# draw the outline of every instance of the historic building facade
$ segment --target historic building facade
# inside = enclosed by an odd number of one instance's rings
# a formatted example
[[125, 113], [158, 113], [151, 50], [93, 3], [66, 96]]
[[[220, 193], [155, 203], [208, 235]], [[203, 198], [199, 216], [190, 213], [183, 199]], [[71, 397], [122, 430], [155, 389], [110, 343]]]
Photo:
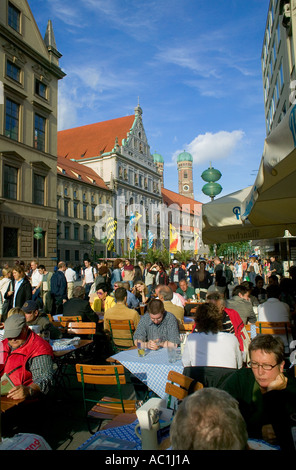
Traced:
[[83, 259], [98, 257], [106, 257], [106, 244], [94, 238], [94, 229], [96, 221], [96, 207], [101, 204], [110, 204], [112, 200], [112, 192], [107, 186], [99, 175], [90, 168], [68, 160], [64, 158], [58, 157], [57, 166], [57, 258], [77, 266], [80, 265]]
[[[131, 245], [132, 238], [128, 228], [132, 216], [140, 215], [138, 225], [141, 238], [146, 244], [148, 230], [154, 231], [155, 239], [161, 234], [159, 225], [162, 200], [161, 188], [162, 184], [162, 178], [151, 154], [142, 119], [142, 108], [138, 105], [135, 109], [134, 115], [72, 129], [65, 130], [58, 133], [58, 155], [68, 160], [90, 168], [101, 177], [113, 193], [111, 202], [112, 214], [117, 223], [116, 232], [115, 249], [118, 254], [122, 254], [128, 250]], [[103, 238], [104, 233], [97, 234], [97, 239]], [[103, 226], [97, 222], [97, 227], [102, 228]]]
[[[0, 109], [0, 264], [12, 264], [16, 258], [29, 262], [36, 257], [50, 269], [56, 264], [56, 239], [57, 227], [56, 218], [57, 196], [57, 106], [58, 82], [65, 75], [59, 67], [60, 54], [57, 50], [51, 23], [49, 20], [44, 40], [39, 31], [27, 1], [23, 0], [5, 0], [0, 3], [0, 58], [2, 66], [0, 70], [0, 79], [3, 85], [3, 104]], [[42, 238], [38, 240], [33, 236], [35, 227], [42, 229]]]

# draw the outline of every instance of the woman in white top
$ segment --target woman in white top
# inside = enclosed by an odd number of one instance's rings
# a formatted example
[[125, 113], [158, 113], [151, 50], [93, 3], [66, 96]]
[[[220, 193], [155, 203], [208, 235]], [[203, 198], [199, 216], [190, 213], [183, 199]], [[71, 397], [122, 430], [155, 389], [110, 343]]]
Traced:
[[189, 335], [185, 344], [182, 361], [184, 367], [191, 366], [210, 366], [215, 367], [238, 368], [242, 368], [242, 354], [240, 350], [238, 341], [236, 337], [230, 333], [223, 332], [222, 317], [216, 305], [209, 303], [205, 303], [198, 306], [196, 313], [195, 324], [195, 332]]

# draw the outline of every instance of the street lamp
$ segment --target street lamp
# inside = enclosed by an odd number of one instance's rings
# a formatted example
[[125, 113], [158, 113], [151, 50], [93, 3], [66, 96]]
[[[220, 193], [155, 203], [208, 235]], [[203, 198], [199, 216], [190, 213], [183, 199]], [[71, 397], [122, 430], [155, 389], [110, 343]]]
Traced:
[[38, 226], [34, 228], [34, 237], [37, 241], [37, 260], [39, 260], [39, 240], [42, 239], [43, 235], [43, 230], [38, 224]]
[[208, 169], [203, 172], [201, 176], [203, 180], [207, 182], [202, 188], [202, 192], [206, 195], [211, 197], [211, 200], [213, 200], [215, 196], [216, 196], [221, 193], [222, 189], [222, 187], [219, 183], [215, 182], [220, 179], [222, 175], [220, 171], [212, 167], [211, 163], [210, 161], [210, 166]]

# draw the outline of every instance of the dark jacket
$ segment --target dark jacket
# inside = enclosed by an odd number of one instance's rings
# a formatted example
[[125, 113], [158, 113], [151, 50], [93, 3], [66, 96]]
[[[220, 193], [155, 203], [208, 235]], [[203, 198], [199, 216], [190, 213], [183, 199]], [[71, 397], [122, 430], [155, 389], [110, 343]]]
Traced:
[[65, 275], [63, 271], [57, 270], [53, 275], [51, 279], [51, 292], [55, 299], [67, 299], [67, 281]]
[[[32, 299], [32, 287], [28, 278], [24, 277], [22, 282], [17, 292], [15, 300], [15, 307], [23, 308], [22, 307], [25, 302]], [[4, 297], [8, 300], [9, 304], [8, 309], [12, 308], [13, 306], [13, 295], [9, 296], [8, 296], [6, 291], [6, 293]], [[14, 291], [15, 281], [13, 281], [13, 289]]]
[[82, 316], [82, 321], [87, 322], [98, 322], [98, 317], [91, 308], [89, 301], [79, 298], [73, 297], [63, 304], [63, 316]]

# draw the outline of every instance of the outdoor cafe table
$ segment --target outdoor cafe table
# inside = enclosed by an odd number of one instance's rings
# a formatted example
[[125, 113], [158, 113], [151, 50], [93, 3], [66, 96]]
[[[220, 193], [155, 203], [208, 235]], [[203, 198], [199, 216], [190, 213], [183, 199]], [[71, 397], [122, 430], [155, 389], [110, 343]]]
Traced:
[[1, 405], [1, 412], [4, 412], [13, 407], [23, 402], [24, 402], [25, 399], [19, 399], [17, 400], [12, 398], [8, 398], [6, 395], [2, 395], [0, 399]]
[[108, 359], [108, 362], [119, 362], [149, 388], [161, 398], [165, 398], [166, 395], [165, 390], [169, 371], [173, 370], [180, 373], [183, 373], [183, 367], [181, 359], [181, 352], [179, 347], [178, 349], [178, 359], [176, 362], [170, 363], [168, 359], [168, 353], [167, 348], [161, 348], [155, 351], [153, 350], [146, 350], [147, 354], [143, 357], [139, 357], [137, 349], [135, 348], [126, 350], [114, 355]]
[[93, 340], [82, 340], [80, 339], [73, 343], [68, 339], [62, 340], [64, 339], [50, 341], [53, 348], [54, 360], [56, 364], [57, 368], [55, 372], [55, 382], [56, 386], [62, 386], [64, 383], [64, 379], [66, 375], [66, 368], [69, 362], [69, 360], [73, 355], [76, 357], [77, 352], [88, 346], [93, 343]]

